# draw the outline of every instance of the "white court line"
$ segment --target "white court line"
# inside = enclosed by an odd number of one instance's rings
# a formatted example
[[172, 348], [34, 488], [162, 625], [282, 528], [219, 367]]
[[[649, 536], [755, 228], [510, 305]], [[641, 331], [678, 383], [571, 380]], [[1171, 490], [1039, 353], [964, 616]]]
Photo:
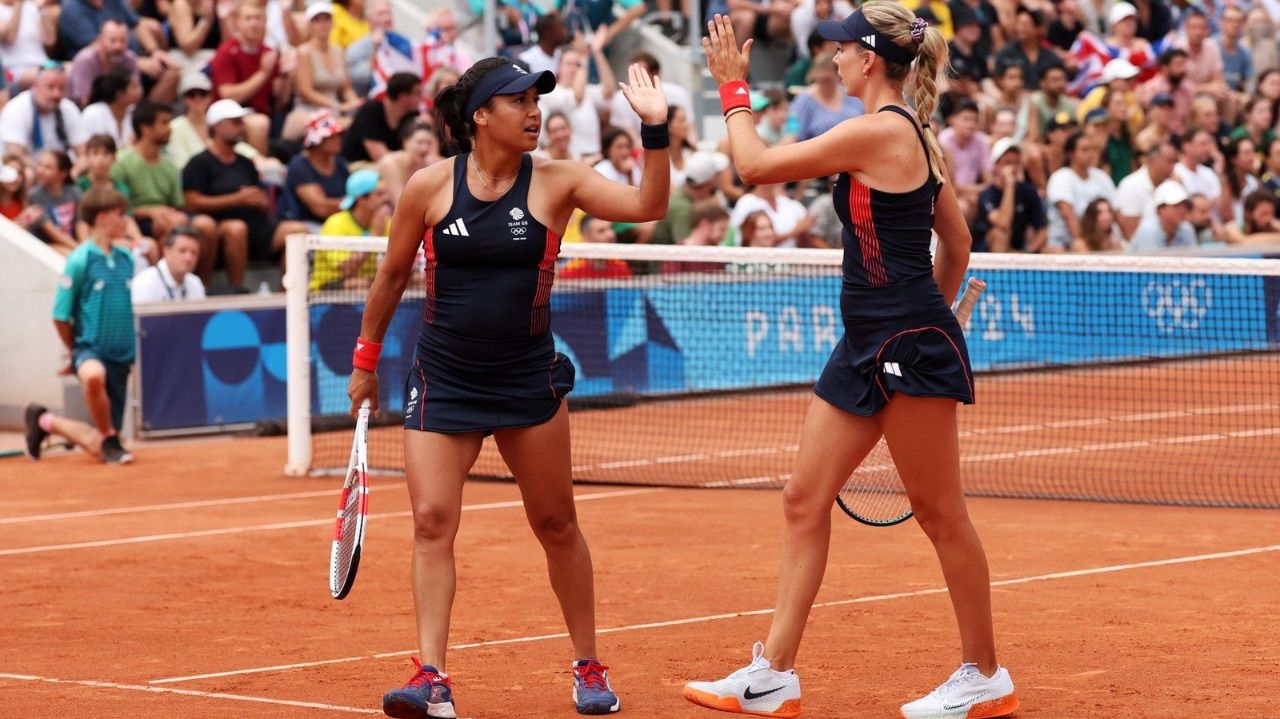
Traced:
[[[74, 549], [106, 547], [143, 543], [238, 534], [261, 531], [274, 531], [316, 526], [331, 526], [335, 520], [328, 518], [247, 526], [141, 536], [116, 539], [5, 549], [0, 550], [0, 557]], [[588, 501], [667, 491], [663, 488], [641, 488], [637, 489], [576, 495], [575, 501]], [[507, 501], [481, 504], [463, 505], [462, 512], [523, 507], [522, 500]], [[369, 521], [411, 517], [411, 511], [368, 515]]]
[[131, 513], [200, 508], [262, 502], [312, 498], [335, 495], [333, 490], [318, 491], [205, 500], [195, 500], [186, 502], [124, 507], [38, 515], [20, 516], [0, 518], [0, 525], [106, 516]]
[[[1011, 586], [1030, 583], [1111, 573], [1123, 571], [1239, 557], [1271, 552], [1280, 551], [1280, 544], [1230, 551], [1035, 575], [991, 582], [992, 587]], [[149, 684], [164, 684], [241, 675], [281, 671], [375, 659], [399, 657], [418, 653], [415, 649], [315, 661], [150, 680]], [[774, 608], [767, 608], [597, 629], [597, 634], [610, 634], [687, 625], [744, 617], [767, 615], [774, 613]], [[812, 606], [816, 609], [911, 598], [946, 593], [945, 586], [926, 589], [821, 602]], [[555, 633], [457, 644], [448, 647], [453, 651], [567, 638], [568, 632]]]
[[200, 691], [143, 685], [123, 684], [90, 680], [71, 680], [18, 674], [0, 673], [0, 679], [70, 685], [110, 689], [136, 691], [165, 694], [172, 694], [205, 698], [251, 702], [311, 709], [319, 709], [337, 712], [372, 715], [381, 715], [382, 711], [376, 711], [365, 708], [350, 707], [318, 703], [286, 700], [225, 693]]

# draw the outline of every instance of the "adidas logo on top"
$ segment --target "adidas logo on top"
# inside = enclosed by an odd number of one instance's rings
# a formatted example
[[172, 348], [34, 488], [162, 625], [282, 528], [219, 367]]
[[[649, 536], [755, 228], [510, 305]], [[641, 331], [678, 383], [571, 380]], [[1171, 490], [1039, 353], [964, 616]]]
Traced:
[[746, 87], [739, 86], [735, 93], [736, 95], [750, 94]]
[[461, 217], [459, 218], [443, 229], [441, 233], [445, 235], [462, 236], [469, 236], [469, 233]]
[[876, 46], [876, 39], [874, 35], [869, 35], [861, 38], [862, 42], [874, 49]]

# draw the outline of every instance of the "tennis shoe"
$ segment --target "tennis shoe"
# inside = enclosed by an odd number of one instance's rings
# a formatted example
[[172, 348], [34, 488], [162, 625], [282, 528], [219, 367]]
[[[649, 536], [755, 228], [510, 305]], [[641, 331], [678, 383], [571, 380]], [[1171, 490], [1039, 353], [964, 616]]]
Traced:
[[404, 687], [389, 691], [383, 696], [383, 711], [385, 715], [399, 719], [426, 719], [430, 718], [453, 719], [457, 716], [452, 696], [451, 681], [447, 674], [440, 673], [433, 666], [423, 665], [413, 656], [413, 661], [417, 670], [414, 675]]
[[100, 451], [102, 461], [107, 464], [126, 464], [134, 461], [134, 456], [123, 447], [119, 439], [118, 435], [113, 435], [102, 440]]
[[25, 448], [27, 456], [33, 460], [39, 460], [41, 456], [42, 446], [49, 433], [42, 429], [39, 424], [39, 419], [48, 410], [43, 406], [32, 403], [27, 406], [24, 413], [25, 431]]
[[953, 673], [949, 679], [926, 696], [902, 706], [901, 713], [905, 719], [986, 719], [1005, 716], [1017, 710], [1020, 704], [1011, 678], [1007, 670], [1001, 666], [991, 678], [983, 675], [974, 663], [966, 663]]
[[717, 681], [688, 683], [683, 690], [683, 697], [694, 704], [722, 711], [790, 719], [801, 714], [801, 696], [799, 679], [794, 670], [775, 671], [763, 655], [765, 648], [763, 642], [756, 642], [753, 647], [753, 658], [750, 664]]
[[594, 659], [580, 659], [572, 664], [573, 680], [573, 697], [578, 713], [586, 715], [608, 714], [619, 710], [620, 702], [610, 685], [607, 673], [608, 668]]

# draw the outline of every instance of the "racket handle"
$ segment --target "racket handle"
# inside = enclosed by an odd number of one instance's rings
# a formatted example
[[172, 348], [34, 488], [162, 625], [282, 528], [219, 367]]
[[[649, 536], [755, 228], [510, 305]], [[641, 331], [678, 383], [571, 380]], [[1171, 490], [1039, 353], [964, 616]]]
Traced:
[[959, 301], [955, 314], [958, 321], [962, 326], [966, 324], [975, 306], [977, 301], [986, 288], [986, 282], [976, 277], [970, 277], [968, 281], [964, 292]]
[[371, 401], [367, 398], [363, 400], [358, 413], [358, 420], [366, 420], [369, 418], [371, 411]]

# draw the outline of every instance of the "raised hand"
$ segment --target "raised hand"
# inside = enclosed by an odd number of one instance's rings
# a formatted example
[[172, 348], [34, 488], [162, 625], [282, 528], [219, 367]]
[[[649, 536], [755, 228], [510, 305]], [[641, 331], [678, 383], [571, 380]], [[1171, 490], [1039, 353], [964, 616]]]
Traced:
[[727, 16], [717, 14], [707, 23], [708, 33], [702, 40], [702, 45], [712, 77], [719, 84], [732, 81], [746, 81], [751, 50], [753, 46], [753, 39], [747, 39], [740, 49], [737, 43], [732, 24]]
[[649, 75], [646, 68], [638, 63], [632, 63], [628, 70], [630, 84], [619, 82], [619, 86], [625, 97], [644, 124], [656, 125], [666, 123], [668, 110], [666, 98], [658, 77]]

